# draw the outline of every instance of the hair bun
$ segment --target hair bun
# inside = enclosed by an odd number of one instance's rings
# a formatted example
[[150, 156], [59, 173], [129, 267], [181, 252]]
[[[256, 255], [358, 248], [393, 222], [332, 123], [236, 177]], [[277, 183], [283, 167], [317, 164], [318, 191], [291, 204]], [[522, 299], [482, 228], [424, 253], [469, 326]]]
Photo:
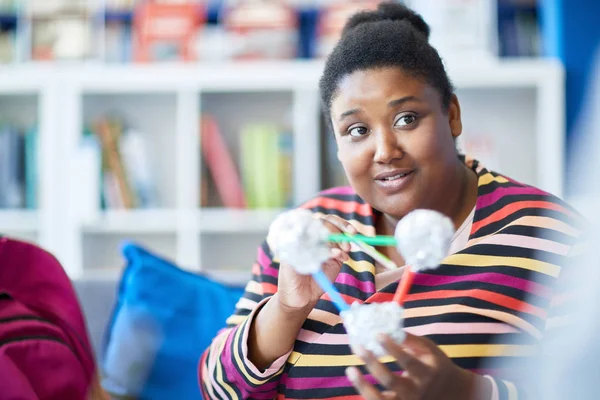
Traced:
[[389, 21], [404, 21], [409, 23], [415, 30], [419, 32], [427, 39], [429, 39], [430, 30], [429, 25], [425, 22], [421, 16], [411, 9], [404, 5], [396, 1], [386, 1], [379, 4], [377, 9], [372, 11], [363, 11], [354, 15], [349, 19], [344, 28], [343, 33], [344, 34], [356, 27], [360, 25], [372, 22]]

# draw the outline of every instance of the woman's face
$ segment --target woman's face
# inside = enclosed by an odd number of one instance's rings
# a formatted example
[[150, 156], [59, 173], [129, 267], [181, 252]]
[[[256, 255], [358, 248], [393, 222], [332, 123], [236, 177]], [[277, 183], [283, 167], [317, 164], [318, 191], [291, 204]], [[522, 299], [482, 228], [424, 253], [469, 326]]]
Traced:
[[451, 191], [460, 190], [460, 177], [454, 140], [462, 131], [458, 101], [454, 96], [448, 110], [444, 109], [439, 92], [420, 80], [405, 74], [401, 69], [391, 67], [354, 72], [343, 79], [332, 102], [331, 116], [338, 148], [338, 157], [342, 164], [350, 183], [359, 195], [376, 209], [398, 219], [417, 208], [426, 208], [446, 212], [445, 199]]

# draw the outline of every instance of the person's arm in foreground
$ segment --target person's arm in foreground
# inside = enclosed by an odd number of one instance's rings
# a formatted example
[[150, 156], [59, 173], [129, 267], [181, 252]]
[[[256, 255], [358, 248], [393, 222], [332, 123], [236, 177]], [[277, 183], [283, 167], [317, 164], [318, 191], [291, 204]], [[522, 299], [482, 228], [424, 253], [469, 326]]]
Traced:
[[[218, 399], [275, 398], [277, 386], [286, 361], [292, 350], [296, 338], [305, 320], [323, 293], [310, 276], [299, 275], [288, 265], [280, 265], [274, 258], [268, 243], [264, 242], [258, 252], [257, 261], [253, 268], [253, 277], [246, 287], [245, 294], [237, 304], [235, 313], [228, 319], [228, 327], [219, 333], [203, 356], [200, 362], [200, 381], [205, 398]], [[323, 265], [324, 271], [333, 282], [347, 256], [343, 250], [350, 245], [344, 244], [332, 250], [332, 259]], [[347, 222], [335, 216], [324, 217], [331, 232], [341, 232], [356, 233], [356, 229]]]

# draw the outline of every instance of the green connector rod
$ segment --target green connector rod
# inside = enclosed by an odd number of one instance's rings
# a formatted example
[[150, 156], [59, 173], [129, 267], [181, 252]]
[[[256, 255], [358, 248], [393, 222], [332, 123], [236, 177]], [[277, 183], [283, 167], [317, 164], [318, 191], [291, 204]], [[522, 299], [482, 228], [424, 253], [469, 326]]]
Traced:
[[343, 242], [350, 242], [361, 241], [372, 246], [396, 246], [396, 239], [392, 236], [373, 236], [375, 237], [359, 235], [333, 234], [330, 234], [328, 238], [330, 242], [340, 243]]

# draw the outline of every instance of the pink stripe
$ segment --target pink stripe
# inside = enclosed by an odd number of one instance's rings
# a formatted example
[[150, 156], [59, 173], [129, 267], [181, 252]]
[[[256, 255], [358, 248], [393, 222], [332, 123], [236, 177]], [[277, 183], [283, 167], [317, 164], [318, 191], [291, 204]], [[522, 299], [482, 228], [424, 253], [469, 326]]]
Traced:
[[421, 336], [437, 334], [495, 334], [518, 333], [521, 331], [507, 324], [501, 323], [433, 323], [431, 324], [404, 328], [406, 331], [414, 335]]
[[278, 270], [272, 267], [272, 261], [270, 257], [265, 253], [262, 247], [258, 248], [257, 260], [259, 264], [262, 268], [262, 273], [276, 278], [278, 277]]
[[[241, 328], [241, 326], [238, 326], [230, 331], [227, 338], [226, 342], [221, 355], [220, 355], [218, 363], [220, 363], [223, 369], [224, 373], [224, 377], [223, 377], [226, 382], [244, 381], [237, 370], [234, 365], [235, 362], [232, 354], [230, 350], [232, 345], [233, 339], [237, 330]], [[242, 385], [246, 387], [242, 390], [249, 387], [246, 385]], [[217, 364], [216, 368], [220, 367]]]
[[351, 195], [355, 194], [355, 192], [351, 186], [344, 186], [342, 187], [336, 187], [328, 189], [325, 190], [321, 192], [321, 194], [326, 195]]
[[[237, 343], [233, 344], [233, 339], [238, 329], [245, 328], [240, 339], [247, 342], [247, 337], [250, 326], [250, 324], [246, 323], [234, 328], [230, 333], [220, 358], [225, 373], [226, 381], [235, 386], [245, 394], [249, 394], [254, 392], [257, 390], [248, 384], [244, 377], [235, 367], [236, 361], [231, 351], [232, 345], [237, 345]], [[260, 386], [260, 392], [265, 391], [274, 390], [278, 384], [277, 382], [270, 382]], [[240, 354], [242, 361], [247, 369], [252, 369], [249, 367], [251, 364], [246, 354]], [[273, 394], [265, 393], [262, 398], [272, 398]], [[263, 373], [265, 376], [272, 372], [274, 372], [269, 369]], [[242, 365], [241, 367], [242, 371], [244, 368]], [[252, 318], [253, 316], [248, 317]]]
[[[298, 378], [288, 378], [285, 382], [286, 388], [293, 390], [323, 389], [326, 388], [344, 388], [353, 386], [349, 379], [344, 374], [343, 376], [327, 377], [320, 377], [310, 378], [306, 377]], [[370, 374], [368, 375], [364, 375], [365, 380], [372, 384], [376, 384], [377, 380]], [[396, 374], [400, 375], [402, 372], [400, 371]]]
[[487, 236], [481, 240], [475, 240], [467, 246], [483, 244], [494, 244], [506, 246], [511, 246], [531, 249], [551, 252], [557, 254], [566, 256], [571, 248], [567, 245], [545, 239], [508, 234], [496, 234]]
[[349, 344], [348, 338], [347, 334], [333, 334], [329, 333], [321, 334], [308, 330], [302, 329], [298, 336], [298, 340], [308, 343], [322, 344], [329, 345], [345, 345]]
[[220, 367], [220, 360], [217, 359], [216, 351], [212, 348], [210, 348], [210, 352], [207, 358], [207, 364], [205, 364], [205, 373], [207, 373], [209, 377], [210, 383], [210, 387], [206, 388], [209, 393], [214, 394], [214, 391], [218, 392], [224, 398], [226, 398], [223, 388], [216, 381], [214, 373], [216, 368]]
[[257, 255], [258, 263], [264, 268], [269, 267], [272, 262], [271, 258], [265, 253], [263, 248], [259, 247]]
[[499, 187], [491, 193], [484, 195], [480, 196], [477, 200], [477, 209], [481, 209], [489, 206], [493, 204], [503, 197], [509, 195], [521, 195], [528, 194], [543, 195], [547, 195], [547, 193], [536, 188], [525, 186], [519, 187]]
[[262, 268], [262, 274], [264, 275], [268, 275], [272, 277], [277, 278], [278, 276], [278, 270], [270, 266], [268, 266]]
[[495, 284], [510, 287], [531, 293], [539, 296], [548, 298], [552, 296], [552, 291], [548, 288], [535, 282], [503, 274], [490, 272], [491, 273], [483, 273], [460, 276], [442, 276], [420, 273], [415, 276], [414, 284], [424, 286], [438, 286], [461, 282], [481, 282]]
[[375, 293], [375, 284], [370, 281], [362, 281], [350, 274], [346, 273], [339, 273], [335, 283], [343, 284], [354, 287], [364, 292], [371, 293]]

